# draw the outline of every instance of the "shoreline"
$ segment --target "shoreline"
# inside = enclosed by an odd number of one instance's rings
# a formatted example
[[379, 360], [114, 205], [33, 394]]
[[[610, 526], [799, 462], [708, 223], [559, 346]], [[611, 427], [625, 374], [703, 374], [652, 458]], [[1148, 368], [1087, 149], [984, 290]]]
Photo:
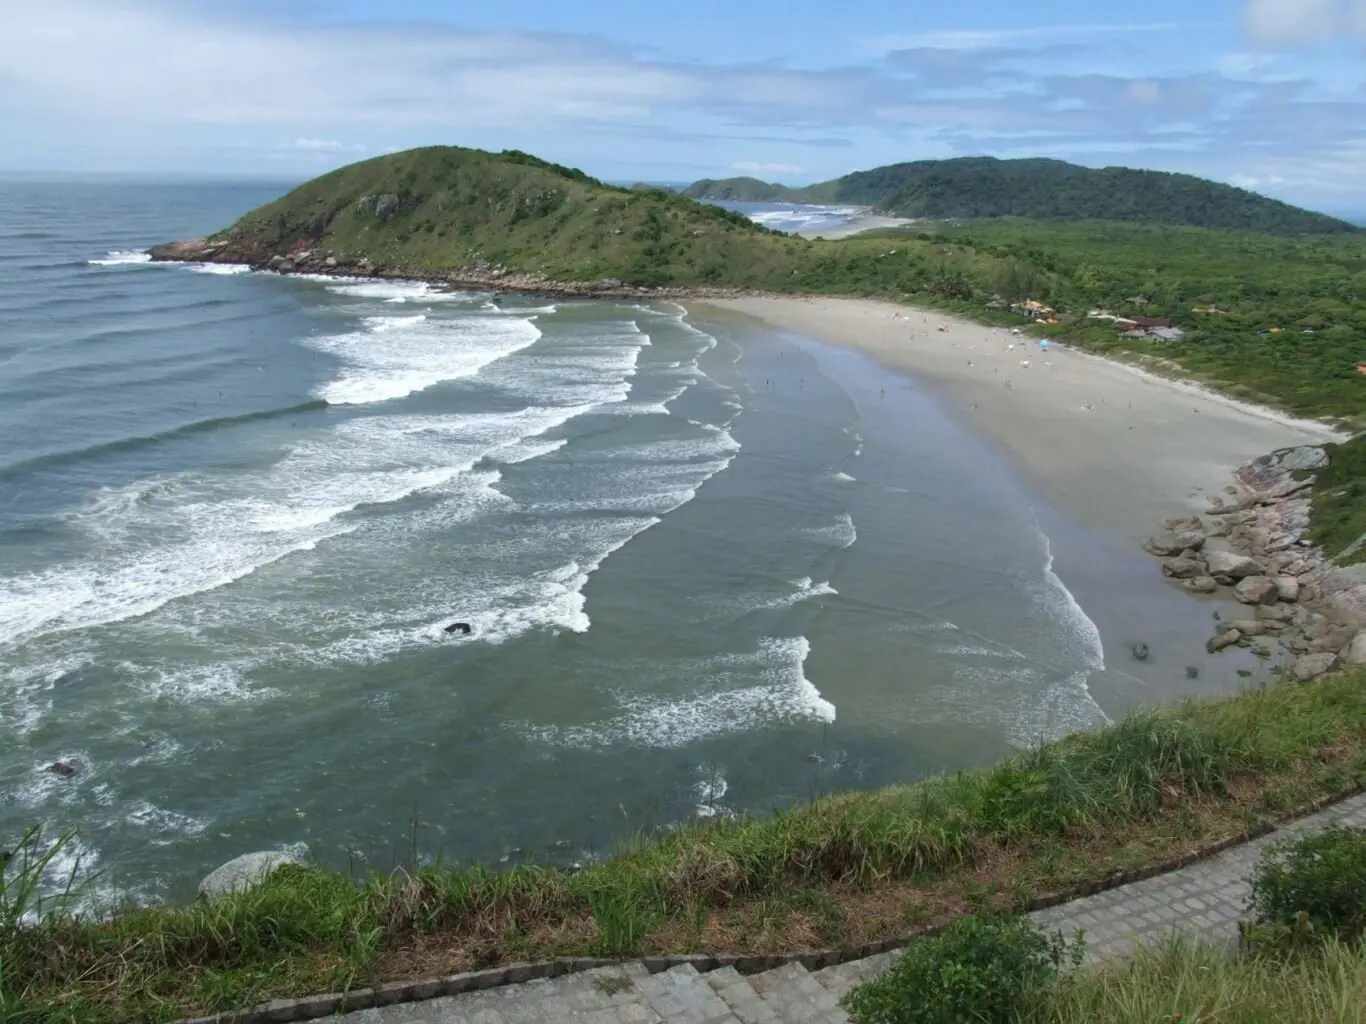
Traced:
[[1235, 467], [1275, 449], [1340, 440], [1345, 436], [1335, 428], [1221, 395], [1192, 382], [1168, 379], [1131, 365], [1056, 344], [1044, 352], [1032, 337], [919, 308], [870, 299], [745, 296], [696, 301], [828, 343], [866, 353], [894, 374], [907, 374], [910, 388], [921, 382], [950, 405], [952, 414], [997, 451], [1050, 503], [1078, 522], [1135, 547], [1164, 519], [1182, 511], [1205, 512], [1208, 499], [1224, 489]]
[[[839, 240], [868, 231], [903, 226], [915, 223], [915, 219], [876, 214], [871, 207], [860, 207], [858, 216], [844, 225], [832, 228], [819, 229], [813, 228], [790, 232], [795, 236], [810, 239]], [[848, 209], [855, 207], [844, 207]]]

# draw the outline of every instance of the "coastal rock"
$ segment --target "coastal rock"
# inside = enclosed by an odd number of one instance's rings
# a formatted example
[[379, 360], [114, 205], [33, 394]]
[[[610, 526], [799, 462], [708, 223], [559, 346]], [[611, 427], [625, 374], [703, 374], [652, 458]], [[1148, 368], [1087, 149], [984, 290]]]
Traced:
[[276, 870], [285, 865], [302, 865], [303, 861], [293, 854], [280, 851], [265, 851], [245, 854], [225, 863], [205, 877], [200, 883], [198, 890], [201, 897], [214, 899], [235, 891], [244, 891], [257, 884]]
[[1236, 644], [1243, 638], [1243, 634], [1235, 629], [1226, 629], [1210, 639], [1207, 643], [1207, 651], [1212, 654], [1218, 652]]
[[1204, 525], [1200, 517], [1195, 515], [1176, 517], [1168, 517], [1161, 520], [1160, 525], [1165, 529], [1177, 534], [1188, 533], [1203, 533]]
[[1315, 679], [1331, 671], [1337, 666], [1339, 656], [1330, 652], [1303, 655], [1297, 659], [1292, 669], [1292, 675], [1297, 681], [1305, 682]]
[[1162, 564], [1162, 573], [1169, 578], [1181, 580], [1187, 580], [1206, 576], [1206, 563], [1201, 559], [1187, 555], [1164, 560]]
[[1264, 575], [1264, 566], [1254, 558], [1228, 551], [1216, 551], [1207, 553], [1206, 558], [1210, 575], [1217, 577], [1223, 576], [1233, 580]]
[[68, 762], [64, 761], [59, 761], [49, 766], [48, 771], [52, 773], [65, 777], [73, 776], [76, 772], [75, 766]]
[[1273, 577], [1272, 581], [1275, 586], [1278, 600], [1292, 603], [1298, 601], [1300, 592], [1299, 582], [1296, 578], [1289, 576]]
[[1309, 446], [1305, 446], [1280, 451], [1273, 453], [1277, 465], [1284, 469], [1292, 472], [1299, 471], [1310, 471], [1323, 468], [1329, 465], [1329, 457], [1325, 449]]
[[1206, 533], [1207, 537], [1220, 538], [1229, 536], [1231, 527], [1229, 522], [1224, 517], [1212, 517], [1206, 528]]
[[1262, 621], [1270, 621], [1284, 623], [1291, 623], [1296, 617], [1296, 609], [1288, 605], [1277, 603], [1258, 606], [1255, 613], [1257, 618]]
[[1230, 629], [1238, 631], [1245, 637], [1251, 637], [1263, 635], [1268, 631], [1268, 623], [1254, 620], [1237, 620], [1229, 624]]
[[1213, 594], [1217, 589], [1219, 584], [1210, 576], [1197, 576], [1193, 578], [1181, 580], [1181, 586], [1194, 593], [1201, 594]]
[[339, 264], [335, 257], [330, 256], [324, 259], [324, 266], [328, 268], [334, 268]]
[[[1143, 544], [1144, 549], [1149, 553], [1158, 557], [1164, 558], [1177, 556], [1192, 546], [1185, 535], [1177, 535], [1170, 534], [1163, 536], [1151, 536]], [[1205, 538], [1201, 535], [1197, 546], [1203, 545]]]
[[1336, 623], [1330, 623], [1318, 637], [1310, 641], [1308, 647], [1309, 653], [1336, 653], [1341, 651], [1353, 642], [1358, 631], [1352, 627]]
[[1239, 581], [1235, 587], [1235, 597], [1242, 603], [1252, 605], [1269, 605], [1277, 600], [1277, 587], [1270, 578], [1263, 576], [1252, 576]]
[[1342, 659], [1347, 665], [1356, 666], [1366, 666], [1366, 629], [1357, 633], [1353, 639], [1343, 650], [1341, 654]]

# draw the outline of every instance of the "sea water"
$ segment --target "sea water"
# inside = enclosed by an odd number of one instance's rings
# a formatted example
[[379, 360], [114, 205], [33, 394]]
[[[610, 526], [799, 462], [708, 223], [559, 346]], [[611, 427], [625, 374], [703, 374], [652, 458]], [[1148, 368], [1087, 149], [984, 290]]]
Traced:
[[[215, 865], [249, 850], [296, 848], [331, 866], [389, 866], [410, 854], [499, 862], [593, 858], [638, 829], [788, 806], [833, 789], [880, 784], [982, 762], [1024, 744], [1107, 721], [1090, 688], [1110, 656], [1095, 626], [1056, 573], [1034, 499], [921, 389], [852, 354], [674, 303], [580, 302], [445, 292], [421, 283], [283, 277], [231, 266], [150, 264], [147, 244], [211, 231], [281, 191], [265, 185], [67, 181], [0, 184], [0, 805], [0, 846], [37, 823], [49, 837], [80, 829], [50, 874], [76, 870], [87, 898], [183, 899]], [[59, 759], [77, 767], [70, 778], [46, 770]]]

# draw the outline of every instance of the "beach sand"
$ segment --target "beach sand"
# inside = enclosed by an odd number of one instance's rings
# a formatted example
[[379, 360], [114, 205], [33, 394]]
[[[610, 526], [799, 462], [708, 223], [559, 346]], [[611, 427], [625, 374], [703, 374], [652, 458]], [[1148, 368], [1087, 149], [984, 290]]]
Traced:
[[[983, 440], [1002, 451], [1041, 495], [1074, 520], [1128, 544], [1154, 532], [1161, 517], [1206, 510], [1208, 498], [1230, 483], [1229, 471], [1241, 462], [1281, 447], [1321, 443], [1338, 437], [1331, 428], [1209, 393], [1193, 385], [1166, 380], [1130, 366], [1054, 345], [1045, 353], [1036, 339], [914, 308], [869, 299], [753, 298], [708, 301], [708, 305], [737, 312], [817, 340], [864, 351], [891, 370], [923, 380]], [[912, 386], [889, 372], [887, 387]]]
[[883, 228], [895, 227], [915, 222], [913, 220], [905, 218], [876, 215], [865, 210], [856, 218], [838, 227], [832, 226], [806, 229], [792, 232], [799, 237], [810, 238], [820, 238], [831, 240], [843, 238], [866, 231]]

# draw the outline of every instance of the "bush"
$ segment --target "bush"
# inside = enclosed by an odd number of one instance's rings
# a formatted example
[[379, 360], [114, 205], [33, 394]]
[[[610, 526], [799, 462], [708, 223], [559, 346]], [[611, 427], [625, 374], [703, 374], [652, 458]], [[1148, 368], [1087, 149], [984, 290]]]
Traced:
[[1070, 944], [1059, 933], [1047, 937], [1023, 918], [967, 917], [955, 921], [938, 935], [913, 942], [895, 966], [875, 980], [852, 990], [845, 1003], [857, 1024], [948, 1024], [1012, 1022], [1043, 999], [1065, 964], [1079, 965], [1084, 951], [1081, 938]]
[[1259, 939], [1271, 936], [1303, 938], [1310, 933], [1320, 940], [1336, 935], [1348, 941], [1366, 932], [1366, 830], [1334, 826], [1274, 845], [1265, 851], [1254, 875], [1249, 906], [1260, 929]]

